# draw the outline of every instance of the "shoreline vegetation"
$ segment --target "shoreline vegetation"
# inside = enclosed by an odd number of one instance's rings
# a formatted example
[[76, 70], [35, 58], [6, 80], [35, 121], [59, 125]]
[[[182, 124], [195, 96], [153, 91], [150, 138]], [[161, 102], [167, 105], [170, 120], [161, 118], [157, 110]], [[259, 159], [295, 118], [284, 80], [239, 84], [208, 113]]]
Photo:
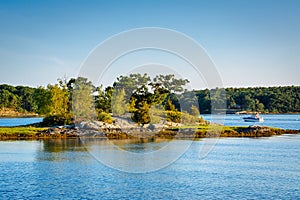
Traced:
[[3, 108], [1, 109], [0, 107], [0, 118], [19, 118], [36, 117], [44, 117], [36, 113], [32, 112], [28, 112], [26, 111], [20, 112], [10, 108]]
[[219, 88], [200, 90], [189, 90], [185, 89], [190, 80], [178, 78], [173, 74], [150, 76], [146, 74], [131, 74], [127, 76], [118, 76], [112, 86], [95, 86], [91, 81], [84, 77], [72, 78], [68, 80], [59, 79], [57, 84], [34, 88], [25, 86], [13, 86], [4, 84], [0, 85], [0, 117], [43, 117], [42, 123], [20, 127], [0, 127], [0, 139], [36, 139], [59, 138], [96, 137], [114, 139], [145, 138], [167, 138], [174, 139], [217, 137], [264, 137], [288, 133], [289, 134], [299, 133], [299, 130], [285, 130], [268, 127], [253, 126], [249, 127], [230, 127], [210, 124], [199, 115], [214, 113], [223, 114], [228, 113], [249, 114], [253, 112], [264, 113], [300, 113], [300, 86], [270, 87], [240, 88]]
[[101, 128], [96, 128], [91, 126], [87, 126], [81, 129], [75, 128], [75, 126], [39, 127], [39, 124], [33, 124], [33, 125], [13, 127], [0, 127], [0, 140], [30, 140], [53, 139], [87, 138], [102, 139], [139, 139], [145, 141], [153, 141], [156, 139], [193, 139], [225, 137], [246, 137], [251, 138], [264, 137], [268, 137], [286, 134], [300, 134], [300, 130], [287, 130], [262, 126], [232, 126], [210, 125], [188, 126], [178, 126], [163, 128], [160, 130], [155, 130], [136, 128], [132, 127], [128, 129], [110, 128], [105, 127]]
[[[110, 113], [114, 112], [111, 103], [118, 104], [116, 112], [122, 112], [123, 100], [127, 105], [127, 110], [135, 115], [135, 117], [140, 118], [138, 109], [150, 107], [154, 105], [159, 105], [163, 106], [165, 110], [180, 110], [180, 101], [187, 98], [191, 101], [195, 102], [201, 114], [209, 114], [216, 111], [211, 109], [222, 109], [223, 113], [233, 114], [237, 113], [246, 114], [253, 112], [258, 112], [262, 114], [300, 114], [300, 86], [257, 87], [239, 88], [220, 88], [196, 90], [186, 90], [184, 89], [189, 80], [185, 79], [178, 79], [173, 74], [165, 75], [158, 75], [152, 79], [146, 74], [131, 74], [128, 76], [119, 76], [111, 87], [95, 86], [85, 77], [71, 78], [70, 80], [58, 79], [58, 83], [53, 85], [50, 84], [46, 87], [42, 87], [14, 86], [6, 84], [0, 84], [0, 117], [23, 117], [40, 116], [60, 119], [59, 123], [69, 123], [72, 119], [72, 108], [73, 98], [86, 91], [91, 90], [94, 97], [93, 105], [96, 110], [98, 115], [105, 113]], [[87, 105], [91, 101], [86, 101]], [[214, 108], [211, 107], [214, 102]], [[136, 120], [141, 122], [141, 119]]]
[[[24, 112], [20, 112], [13, 110], [5, 108], [1, 109], [0, 110], [0, 119], [3, 118], [31, 118], [42, 117], [46, 117], [43, 115], [41, 115], [37, 113]], [[239, 111], [235, 113], [226, 113], [229, 115], [251, 115], [256, 113], [272, 115], [276, 115], [281, 114], [279, 115], [292, 114], [300, 114], [300, 112], [294, 112], [276, 113], [265, 113], [250, 111]]]

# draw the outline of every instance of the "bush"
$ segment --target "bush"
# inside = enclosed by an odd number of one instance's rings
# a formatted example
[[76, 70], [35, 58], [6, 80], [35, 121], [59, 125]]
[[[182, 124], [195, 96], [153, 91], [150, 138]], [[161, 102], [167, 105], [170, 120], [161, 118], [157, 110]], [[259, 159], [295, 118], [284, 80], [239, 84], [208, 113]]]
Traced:
[[206, 124], [206, 121], [202, 118], [204, 117], [199, 117], [199, 123], [202, 124]]
[[182, 115], [182, 123], [185, 125], [197, 125], [199, 122], [199, 116], [190, 115], [189, 113], [183, 112]]
[[113, 120], [110, 114], [103, 111], [99, 113], [98, 116], [98, 120], [101, 121], [108, 123], [111, 123], [109, 124], [113, 123]]
[[72, 120], [71, 114], [67, 115], [63, 115], [65, 116], [60, 115], [56, 115], [46, 116], [43, 120], [42, 124], [45, 126], [51, 126], [60, 125], [64, 125], [71, 124], [73, 122], [73, 118]]
[[169, 121], [177, 123], [180, 123], [181, 121], [181, 119], [182, 113], [178, 111], [166, 111], [166, 116], [167, 114], [166, 120]]
[[190, 114], [186, 112], [172, 111], [166, 111], [166, 116], [167, 114], [166, 120], [171, 122], [180, 123], [187, 125], [195, 125], [199, 123], [201, 124], [205, 124], [206, 122], [202, 117], [191, 115]]

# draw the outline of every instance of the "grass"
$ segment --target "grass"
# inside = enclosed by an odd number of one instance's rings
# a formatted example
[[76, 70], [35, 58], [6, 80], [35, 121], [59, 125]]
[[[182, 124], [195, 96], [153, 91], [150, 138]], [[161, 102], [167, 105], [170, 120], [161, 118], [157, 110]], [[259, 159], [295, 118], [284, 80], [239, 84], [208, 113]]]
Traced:
[[4, 135], [2, 134], [9, 135], [21, 134], [28, 135], [32, 135], [38, 133], [40, 131], [42, 131], [47, 129], [49, 128], [32, 127], [0, 127], [0, 135]]
[[237, 131], [242, 128], [247, 128], [247, 126], [227, 126], [217, 125], [211, 124], [213, 125], [195, 125], [187, 126], [189, 125], [183, 126], [173, 127], [167, 128], [170, 130], [187, 129], [194, 129], [201, 130], [216, 129], [224, 131]]
[[[158, 137], [174, 137], [173, 133], [177, 131], [182, 130], [183, 137], [186, 136], [190, 136], [189, 131], [191, 130], [186, 130], [188, 135], [184, 135], [185, 129], [193, 129], [195, 132], [195, 137], [199, 138], [210, 137], [266, 137], [275, 135], [286, 134], [286, 133], [293, 134], [299, 133], [299, 131], [285, 130], [277, 128], [268, 128], [270, 129], [262, 132], [258, 131], [243, 131], [248, 127], [244, 126], [225, 126], [213, 124], [211, 125], [190, 125], [175, 127], [171, 127], [164, 131], [159, 134], [162, 134]], [[42, 131], [48, 130], [48, 127], [21, 126], [23, 127], [0, 127], [0, 140], [8, 139], [29, 138], [39, 138], [40, 136], [43, 138], [51, 137], [60, 138], [56, 135], [42, 135], [36, 134]], [[66, 134], [62, 136], [67, 137]]]

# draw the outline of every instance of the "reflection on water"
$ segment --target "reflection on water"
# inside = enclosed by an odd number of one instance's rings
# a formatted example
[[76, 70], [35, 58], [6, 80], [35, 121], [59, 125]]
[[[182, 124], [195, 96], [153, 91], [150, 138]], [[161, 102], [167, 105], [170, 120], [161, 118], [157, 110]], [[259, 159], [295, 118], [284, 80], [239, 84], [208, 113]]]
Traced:
[[[244, 138], [221, 138], [209, 155], [202, 160], [199, 159], [199, 150], [209, 138], [198, 141], [194, 141], [188, 150], [178, 160], [167, 167], [151, 173], [135, 174], [122, 172], [106, 166], [94, 159], [90, 152], [97, 153], [99, 146], [110, 149], [114, 147], [118, 148], [122, 147], [133, 151], [134, 147], [138, 146], [139, 151], [150, 151], [156, 148], [163, 148], [167, 141], [144, 143], [140, 141], [125, 141], [91, 140], [85, 144], [79, 139], [32, 141], [0, 141], [0, 199], [229, 199], [300, 199], [300, 189], [299, 185], [300, 175], [300, 135], [284, 135], [275, 137], [254, 139]], [[137, 160], [127, 160], [123, 156], [122, 164], [126, 163], [135, 170], [135, 166], [143, 163]], [[160, 161], [158, 157], [153, 156], [152, 162], [143, 162], [148, 165], [155, 165]], [[174, 141], [176, 148], [180, 149], [188, 141]], [[163, 154], [163, 157], [172, 156], [172, 151], [167, 154]], [[110, 157], [110, 159], [119, 159], [119, 157]]]
[[87, 151], [85, 147], [82, 142], [78, 139], [48, 139], [50, 140], [45, 140], [39, 141], [43, 144], [41, 145], [40, 146], [38, 150], [37, 148], [35, 159], [38, 161], [61, 161], [73, 159], [78, 159], [74, 156], [74, 151], [79, 153], [80, 156], [80, 152], [85, 152]]
[[83, 144], [80, 139], [50, 139], [48, 140], [44, 140], [42, 141], [43, 145], [43, 151], [48, 152], [53, 152], [72, 151], [86, 151]]
[[125, 139], [119, 140], [121, 139], [113, 139], [93, 138], [85, 138], [83, 137], [80, 139], [82, 143], [86, 148], [88, 150], [92, 149], [98, 146], [109, 148], [117, 148], [121, 150], [134, 152], [137, 153], [143, 153], [150, 152], [158, 150], [166, 145], [167, 145], [167, 143], [171, 141], [170, 139], [150, 138], [143, 138]]
[[107, 166], [122, 171], [133, 173], [141, 173], [153, 171], [158, 170], [167, 166], [174, 162], [182, 156], [190, 146], [193, 142], [193, 140], [184, 140], [150, 139], [151, 140], [145, 139], [113, 140], [109, 140], [85, 138], [81, 138], [88, 151], [94, 158]]
[[82, 138], [84, 137], [76, 139], [50, 139], [38, 141], [41, 145], [38, 151], [41, 151], [51, 153], [55, 153], [73, 151], [88, 151], [93, 148], [97, 146], [105, 147], [109, 148], [113, 147], [115, 148], [119, 148], [126, 151], [139, 152], [149, 152], [153, 151], [158, 150], [172, 140], [166, 139], [151, 139], [139, 138], [133, 139], [113, 140], [102, 138]]
[[100, 138], [80, 138], [76, 139], [50, 139], [38, 141], [35, 141], [36, 145], [36, 154], [35, 159], [38, 161], [63, 161], [65, 160], [76, 159], [69, 156], [76, 152], [88, 152], [100, 154], [103, 150], [107, 150], [118, 149], [130, 152], [139, 153], [147, 153], [159, 150], [160, 149], [167, 145], [170, 140], [166, 139], [142, 139], [144, 138], [136, 139], [112, 140]]

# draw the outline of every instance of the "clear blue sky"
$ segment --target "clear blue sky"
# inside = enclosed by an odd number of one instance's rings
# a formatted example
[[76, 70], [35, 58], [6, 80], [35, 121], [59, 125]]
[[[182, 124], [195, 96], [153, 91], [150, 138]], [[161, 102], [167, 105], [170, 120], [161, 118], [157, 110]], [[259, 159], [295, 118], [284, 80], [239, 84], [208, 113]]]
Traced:
[[45, 85], [56, 82], [57, 78], [77, 76], [81, 64], [92, 49], [109, 36], [129, 29], [143, 27], [160, 27], [173, 29], [188, 35], [193, 38], [204, 47], [215, 63], [226, 87], [231, 86], [237, 87], [242, 86], [300, 85], [300, 0], [294, 0], [204, 0], [188, 1], [166, 0], [136, 0], [78, 1], [74, 0], [64, 1], [47, 0], [37, 1], [19, 1], [9, 0], [0, 2], [0, 83], [35, 86]]

